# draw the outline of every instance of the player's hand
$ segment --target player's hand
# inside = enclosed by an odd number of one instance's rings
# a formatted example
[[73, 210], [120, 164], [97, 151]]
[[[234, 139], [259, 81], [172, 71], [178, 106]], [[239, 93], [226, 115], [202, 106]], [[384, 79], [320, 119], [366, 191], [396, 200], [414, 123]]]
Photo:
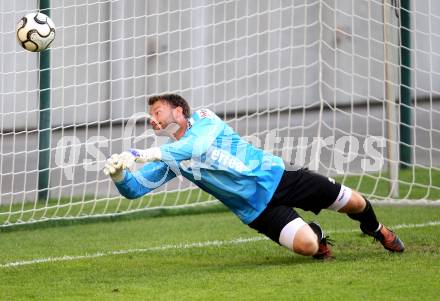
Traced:
[[122, 181], [124, 174], [124, 169], [131, 169], [135, 162], [135, 157], [129, 152], [124, 152], [120, 154], [114, 154], [106, 161], [104, 169], [104, 174], [111, 177], [115, 181]]
[[156, 147], [155, 147], [144, 150], [138, 149], [130, 149], [128, 150], [134, 157], [135, 162], [140, 163], [144, 163], [161, 160], [161, 153], [160, 148]]

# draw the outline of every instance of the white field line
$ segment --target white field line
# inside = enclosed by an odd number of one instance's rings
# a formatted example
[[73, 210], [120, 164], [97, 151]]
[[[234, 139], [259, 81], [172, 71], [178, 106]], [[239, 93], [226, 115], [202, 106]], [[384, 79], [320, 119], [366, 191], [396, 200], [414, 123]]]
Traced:
[[[177, 244], [168, 244], [155, 247], [136, 249], [131, 249], [111, 251], [92, 253], [93, 254], [78, 255], [55, 257], [39, 258], [31, 260], [26, 260], [10, 262], [0, 264], [0, 268], [18, 267], [19, 266], [32, 265], [42, 263], [47, 263], [88, 259], [109, 256], [130, 254], [137, 253], [144, 253], [179, 249], [203, 248], [207, 247], [229, 245], [241, 244], [265, 240], [269, 239], [261, 235], [255, 237], [243, 238], [239, 238], [231, 240], [217, 240], [191, 243]], [[417, 228], [435, 226], [440, 226], [440, 221], [431, 221], [426, 223], [414, 224], [402, 224], [391, 226], [392, 229], [400, 229]], [[358, 229], [344, 229], [342, 230], [326, 231], [326, 233], [335, 234], [343, 233], [358, 232]]]

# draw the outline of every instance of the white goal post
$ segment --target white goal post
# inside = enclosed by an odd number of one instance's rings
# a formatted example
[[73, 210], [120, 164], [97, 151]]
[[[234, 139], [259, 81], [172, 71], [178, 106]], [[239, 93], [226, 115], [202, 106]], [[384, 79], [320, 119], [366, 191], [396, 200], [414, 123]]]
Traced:
[[[440, 192], [440, 2], [431, 0], [406, 1], [392, 0], [227, 0], [143, 1], [62, 0], [51, 2], [50, 15], [56, 26], [56, 37], [50, 49], [50, 144], [49, 177], [46, 197], [42, 199], [38, 189], [39, 165], [39, 107], [40, 84], [39, 55], [23, 50], [16, 41], [15, 27], [23, 15], [38, 10], [38, 1], [2, 1], [0, 5], [0, 172], [0, 227], [50, 220], [107, 216], [163, 208], [182, 208], [217, 203], [214, 199], [183, 179], [176, 179], [143, 198], [128, 200], [120, 196], [113, 184], [102, 172], [105, 159], [130, 147], [145, 148], [157, 141], [146, 129], [142, 117], [147, 108], [146, 100], [149, 96], [166, 92], [178, 93], [188, 100], [193, 110], [207, 108], [215, 112], [251, 143], [283, 157], [286, 161], [316, 170], [360, 191], [370, 198], [395, 203], [422, 201], [426, 204], [438, 204]], [[411, 143], [402, 140], [400, 126], [409, 121]], [[410, 150], [410, 162], [400, 160], [399, 149], [402, 145]], [[411, 94], [411, 104], [402, 103], [402, 86]], [[402, 43], [402, 30], [409, 32], [410, 44]], [[410, 53], [410, 66], [402, 58], [402, 49]], [[401, 108], [410, 112], [410, 120], [402, 120]], [[402, 71], [410, 75], [411, 83], [402, 82]], [[409, 25], [402, 23], [402, 13], [409, 17]]]

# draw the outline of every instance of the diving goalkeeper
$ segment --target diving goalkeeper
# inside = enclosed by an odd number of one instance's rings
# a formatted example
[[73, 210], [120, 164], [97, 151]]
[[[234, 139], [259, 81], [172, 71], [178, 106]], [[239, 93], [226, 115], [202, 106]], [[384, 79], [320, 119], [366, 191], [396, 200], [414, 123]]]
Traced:
[[[106, 162], [104, 172], [111, 177], [120, 193], [128, 199], [137, 198], [146, 194], [175, 177], [181, 175], [218, 199], [240, 218], [243, 223], [265, 235], [275, 242], [296, 253], [320, 259], [332, 258], [331, 246], [319, 224], [315, 222], [306, 223], [293, 208], [298, 208], [318, 214], [323, 208], [347, 214], [350, 218], [359, 222], [361, 231], [379, 241], [384, 248], [392, 252], [404, 252], [404, 245], [397, 235], [378, 221], [371, 203], [357, 192], [328, 178], [305, 169], [288, 170], [282, 159], [255, 147], [244, 140], [230, 127], [212, 112], [206, 109], [199, 110], [191, 114], [188, 103], [181, 96], [174, 94], [151, 96], [148, 101], [151, 118], [150, 122], [156, 133], [168, 133], [170, 137], [169, 142], [159, 147], [153, 147], [145, 150], [131, 149], [120, 154], [114, 154]], [[136, 161], [146, 164], [135, 173], [129, 170]]]

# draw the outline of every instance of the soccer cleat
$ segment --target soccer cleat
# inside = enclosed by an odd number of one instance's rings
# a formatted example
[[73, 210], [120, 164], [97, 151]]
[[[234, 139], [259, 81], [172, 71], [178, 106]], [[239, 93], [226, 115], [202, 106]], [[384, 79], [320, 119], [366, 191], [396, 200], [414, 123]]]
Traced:
[[319, 247], [317, 253], [313, 255], [313, 258], [318, 259], [325, 260], [329, 260], [334, 258], [332, 254], [332, 250], [331, 247], [332, 243], [329, 241], [328, 236], [321, 239], [321, 241], [319, 243]]
[[319, 247], [317, 253], [312, 256], [313, 258], [317, 259], [326, 260], [333, 259], [331, 246], [333, 245], [328, 236], [325, 236], [323, 231], [319, 224], [315, 222], [310, 222], [309, 225], [316, 234], [318, 237], [318, 243]]
[[377, 240], [382, 244], [384, 248], [392, 252], [403, 252], [405, 248], [403, 243], [395, 233], [391, 230], [382, 225], [378, 231], [374, 232], [373, 237]]
[[380, 225], [380, 229], [374, 232], [369, 231], [363, 228], [361, 223], [360, 229], [361, 228], [362, 232], [370, 236], [374, 237], [374, 239], [378, 241], [382, 244], [384, 248], [392, 252], [403, 252], [404, 250], [404, 245], [403, 243], [394, 232], [383, 225]]

